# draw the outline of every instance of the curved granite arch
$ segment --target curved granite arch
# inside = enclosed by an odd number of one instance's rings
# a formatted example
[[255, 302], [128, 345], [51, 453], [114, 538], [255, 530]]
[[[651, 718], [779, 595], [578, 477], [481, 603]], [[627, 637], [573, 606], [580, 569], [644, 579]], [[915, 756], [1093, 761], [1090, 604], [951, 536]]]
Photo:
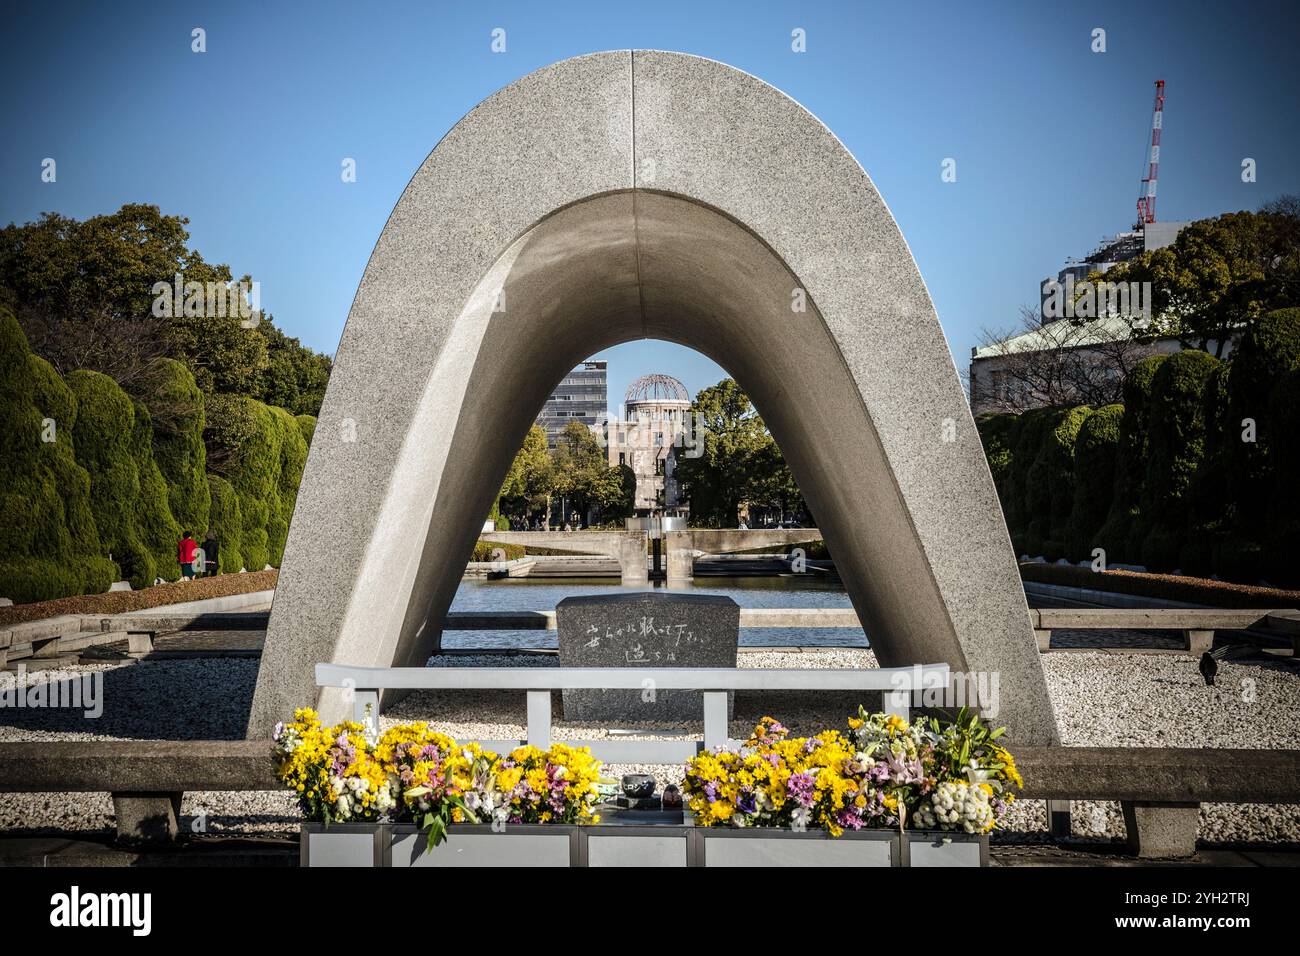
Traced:
[[483, 101], [445, 136], [412, 179], [378, 240], [348, 318], [299, 493], [260, 669], [249, 733], [261, 736], [295, 707], [315, 700], [328, 720], [344, 715], [335, 692], [318, 695], [311, 674], [317, 660], [374, 665], [419, 665], [437, 645], [438, 629], [485, 514], [519, 443], [546, 396], [575, 363], [608, 346], [643, 336], [675, 340], [713, 357], [746, 388], [773, 431], [837, 558], [838, 568], [883, 665], [946, 661], [956, 670], [998, 674], [1000, 719], [1022, 744], [1056, 742], [1057, 733], [1013, 553], [976, 431], [931, 301], [901, 233], [863, 169], [819, 121], [779, 91], [724, 64], [671, 52], [619, 51], [574, 58], [535, 72]]

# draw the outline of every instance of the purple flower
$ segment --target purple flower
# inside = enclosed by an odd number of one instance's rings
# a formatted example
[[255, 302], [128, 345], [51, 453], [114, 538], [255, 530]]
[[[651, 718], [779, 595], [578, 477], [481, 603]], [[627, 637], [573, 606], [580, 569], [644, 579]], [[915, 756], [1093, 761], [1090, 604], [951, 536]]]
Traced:
[[793, 775], [787, 780], [786, 787], [788, 796], [801, 806], [807, 808], [811, 808], [815, 802], [815, 782], [813, 777], [806, 773], [802, 772]]

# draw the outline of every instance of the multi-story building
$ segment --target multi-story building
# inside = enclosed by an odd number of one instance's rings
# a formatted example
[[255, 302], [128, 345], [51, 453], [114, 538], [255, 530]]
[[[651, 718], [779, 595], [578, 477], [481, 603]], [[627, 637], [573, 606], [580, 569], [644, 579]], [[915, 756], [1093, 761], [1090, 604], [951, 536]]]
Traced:
[[545, 403], [536, 421], [546, 430], [548, 447], [554, 450], [559, 436], [570, 422], [577, 421], [591, 428], [598, 426], [607, 419], [607, 370], [605, 361], [586, 361], [568, 373], [555, 389]]
[[1146, 355], [1177, 352], [1182, 346], [1176, 338], [1145, 339], [1135, 336], [1130, 317], [1099, 306], [1096, 315], [1061, 323], [1062, 314], [1046, 307], [1049, 302], [1062, 303], [1062, 287], [1071, 290], [1095, 273], [1105, 274], [1108, 270], [1145, 252], [1171, 245], [1187, 222], [1151, 222], [1103, 241], [1093, 252], [1081, 259], [1070, 259], [1056, 277], [1045, 279], [1040, 288], [1040, 308], [1036, 324], [1031, 313], [1022, 332], [972, 349], [968, 377], [971, 407], [975, 415], [995, 411], [1022, 411], [1028, 408], [1072, 402], [1095, 403], [1117, 400], [1126, 370]]
[[690, 422], [691, 399], [684, 385], [676, 379], [665, 375], [647, 375], [634, 381], [626, 392], [623, 413], [618, 419], [608, 423], [608, 460], [610, 465], [627, 465], [636, 476], [635, 510], [641, 515], [656, 512], [670, 516], [687, 516], [689, 504], [681, 499], [677, 482], [673, 475], [677, 456], [687, 452], [695, 437]]

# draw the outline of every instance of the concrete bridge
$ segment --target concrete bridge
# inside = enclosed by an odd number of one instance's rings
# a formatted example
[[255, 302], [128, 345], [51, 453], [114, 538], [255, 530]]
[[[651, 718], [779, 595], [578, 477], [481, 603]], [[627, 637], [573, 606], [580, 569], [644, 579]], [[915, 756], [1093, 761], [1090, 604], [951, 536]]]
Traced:
[[[497, 531], [480, 534], [481, 541], [569, 552], [604, 555], [620, 563], [622, 585], [643, 586], [648, 583], [647, 554], [648, 533], [644, 531], [609, 532], [605, 531], [553, 532], [515, 531]], [[787, 546], [821, 540], [821, 532], [815, 528], [800, 529], [692, 529], [668, 532], [664, 535], [668, 585], [686, 584], [693, 580], [695, 554], [723, 554], [765, 547]]]

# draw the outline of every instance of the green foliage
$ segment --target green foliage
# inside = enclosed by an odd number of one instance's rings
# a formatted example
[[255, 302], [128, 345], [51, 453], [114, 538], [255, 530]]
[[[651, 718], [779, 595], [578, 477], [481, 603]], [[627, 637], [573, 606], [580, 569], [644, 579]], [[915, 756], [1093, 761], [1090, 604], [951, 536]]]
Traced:
[[139, 495], [136, 502], [136, 520], [140, 541], [152, 556], [157, 575], [167, 581], [179, 580], [181, 570], [178, 562], [177, 547], [184, 530], [198, 533], [203, 530], [194, 528], [182, 529], [173, 516], [168, 505], [168, 486], [153, 456], [153, 426], [148, 412], [142, 403], [135, 403], [131, 442], [131, 452], [135, 460], [139, 483]]
[[290, 521], [294, 511], [297, 495], [308, 453], [307, 443], [295, 418], [282, 408], [272, 406], [270, 410], [277, 434], [276, 443], [279, 453], [279, 464], [276, 474], [275, 492], [278, 504], [270, 518], [268, 526], [268, 549], [270, 553], [270, 563], [277, 568], [281, 564]]
[[[270, 563], [273, 544], [282, 551], [288, 520], [280, 514], [283, 506], [279, 483], [284, 426], [270, 408], [246, 396], [217, 395], [209, 406], [204, 435], [210, 470], [228, 480], [239, 498], [243, 530], [239, 550], [249, 571], [260, 571]], [[301, 435], [294, 422], [294, 433], [301, 443]]]
[[42, 453], [47, 459], [58, 492], [63, 501], [63, 523], [69, 535], [72, 549], [71, 564], [80, 568], [81, 580], [75, 593], [104, 593], [116, 578], [119, 569], [105, 556], [90, 504], [90, 480], [86, 470], [76, 463], [73, 439], [77, 410], [76, 399], [62, 379], [46, 361], [37, 356], [28, 354], [29, 368], [33, 376], [35, 400], [44, 420], [50, 422], [56, 441], [42, 443]]
[[525, 556], [525, 548], [520, 545], [483, 541], [479, 540], [475, 545], [469, 561], [484, 562], [503, 560], [502, 554], [505, 560], [514, 560]]
[[557, 440], [552, 473], [552, 494], [565, 496], [569, 509], [587, 516], [589, 522], [597, 511], [603, 516], [631, 513], [631, 502], [625, 498], [623, 474], [617, 466], [611, 467], [608, 463], [606, 450], [589, 428], [579, 422], [570, 422]]
[[140, 532], [138, 509], [141, 493], [139, 467], [134, 449], [135, 411], [131, 401], [112, 379], [100, 373], [82, 369], [66, 377], [67, 385], [76, 397], [79, 411], [75, 424], [74, 441], [78, 462], [89, 474], [91, 489], [91, 507], [103, 546], [135, 588], [151, 586], [159, 575], [157, 563]]
[[1205, 440], [1204, 395], [1206, 387], [1219, 363], [1213, 356], [1198, 350], [1184, 350], [1169, 357], [1159, 368], [1154, 376], [1147, 415], [1147, 469], [1141, 497], [1141, 507], [1148, 526], [1142, 552], [1143, 564], [1154, 570], [1171, 570], [1175, 568], [1186, 539], [1190, 516], [1187, 501], [1193, 478], [1203, 458]]
[[245, 566], [242, 552], [243, 522], [238, 494], [227, 480], [216, 475], [207, 475], [211, 502], [210, 521], [210, 533], [218, 542], [218, 569], [220, 573], [237, 573]]
[[698, 393], [692, 406], [698, 428], [703, 430], [702, 455], [694, 458], [682, 456], [677, 461], [675, 476], [690, 504], [691, 523], [703, 527], [735, 527], [742, 502], [792, 511], [802, 508], [802, 501], [793, 478], [775, 441], [746, 394], [734, 380], [728, 378]]
[[21, 602], [80, 593], [83, 579], [79, 568], [73, 564], [74, 553], [52, 467], [58, 451], [42, 441], [45, 417], [37, 402], [39, 368], [31, 362], [27, 342], [11, 311], [0, 307], [0, 595]]
[[1286, 436], [1286, 440], [1276, 441], [1270, 451], [1270, 464], [1274, 479], [1267, 510], [1267, 530], [1262, 539], [1263, 573], [1276, 585], [1287, 587], [1300, 587], [1300, 496], [1296, 492], [1300, 476], [1300, 402], [1300, 367], [1287, 373], [1273, 387], [1270, 399], [1269, 419], [1278, 436]]
[[1121, 421], [1118, 454], [1115, 467], [1115, 482], [1109, 514], [1097, 537], [1098, 545], [1106, 550], [1108, 563], [1140, 562], [1142, 542], [1146, 530], [1139, 507], [1146, 466], [1147, 421], [1146, 416], [1153, 381], [1158, 370], [1168, 356], [1155, 354], [1138, 362], [1126, 381], [1124, 388], [1124, 411]]
[[[1273, 482], [1272, 456], [1277, 448], [1296, 439], [1272, 419], [1271, 394], [1276, 385], [1290, 372], [1300, 367], [1300, 307], [1271, 312], [1248, 330], [1233, 356], [1228, 377], [1228, 413], [1226, 451], [1226, 469], [1230, 495], [1240, 508], [1234, 517], [1240, 533], [1259, 539], [1265, 532], [1266, 511]], [[1255, 441], [1241, 441], [1247, 418], [1254, 422]]]
[[266, 349], [266, 362], [261, 372], [256, 397], [268, 405], [282, 407], [294, 414], [314, 416], [318, 414], [332, 367], [331, 359], [302, 346], [298, 339], [287, 336], [273, 325], [269, 318], [257, 325], [257, 330], [264, 340]]
[[153, 454], [167, 486], [169, 508], [178, 524], [200, 536], [209, 526], [210, 495], [206, 475], [206, 454], [203, 442], [204, 419], [204, 398], [193, 377], [184, 365], [173, 360], [162, 360], [157, 382], [158, 405], [172, 412], [166, 419], [153, 417]]
[[554, 463], [548, 451], [546, 432], [540, 425], [532, 424], [511, 465], [498, 496], [498, 502], [508, 501], [523, 508], [545, 506], [549, 514], [549, 500], [555, 491], [555, 477]]
[[1073, 460], [1073, 500], [1066, 535], [1066, 555], [1073, 561], [1091, 559], [1093, 549], [1101, 545], [1095, 539], [1109, 513], [1114, 487], [1124, 407], [1118, 403], [1099, 408], [1083, 421], [1075, 440]]
[[1108, 281], [1151, 281], [1156, 322], [1153, 330], [1178, 338], [1185, 346], [1213, 352], [1223, 358], [1225, 342], [1244, 324], [1248, 331], [1268, 311], [1293, 304], [1300, 275], [1300, 220], [1293, 202], [1276, 204], [1259, 212], [1236, 212], [1194, 222], [1183, 228], [1172, 245], [1144, 254], [1107, 272]]
[[[176, 279], [225, 292], [233, 278], [228, 266], [208, 263], [188, 245], [187, 219], [162, 215], [156, 206], [137, 204], [82, 221], [47, 213], [39, 221], [0, 229], [0, 303], [13, 303], [16, 314], [0, 314], [0, 344], [4, 349], [0, 454], [0, 593], [20, 601], [102, 590], [121, 574], [139, 588], [179, 576], [175, 545], [183, 528], [198, 534], [222, 525], [222, 566], [279, 563], [331, 362], [276, 329], [268, 316], [174, 314], [172, 290]], [[218, 407], [217, 421], [207, 423], [205, 392]], [[214, 514], [213, 487], [226, 495]], [[288, 410], [271, 409], [253, 400], [260, 397]]]
[[1010, 413], [987, 413], [976, 418], [977, 431], [982, 442], [992, 477], [1005, 511], [1009, 498], [1011, 469], [1020, 426], [1020, 417]]
[[1075, 442], [1081, 426], [1092, 412], [1086, 405], [1067, 409], [1052, 409], [1045, 418], [1042, 438], [1036, 455], [1028, 471], [1025, 504], [1031, 519], [1028, 534], [1032, 537], [1041, 536], [1042, 551], [1048, 559], [1054, 560], [1064, 556], [1066, 527], [1073, 506], [1074, 492], [1073, 458]]
[[[1030, 469], [1037, 459], [1047, 433], [1055, 426], [1060, 409], [1031, 409], [1022, 414], [1014, 451], [1006, 480], [1012, 510], [1006, 515], [1015, 549], [1035, 556], [1042, 551], [1044, 527], [1050, 507], [1050, 493], [1031, 499]], [[1035, 511], [1036, 506], [1041, 507], [1041, 511]]]

